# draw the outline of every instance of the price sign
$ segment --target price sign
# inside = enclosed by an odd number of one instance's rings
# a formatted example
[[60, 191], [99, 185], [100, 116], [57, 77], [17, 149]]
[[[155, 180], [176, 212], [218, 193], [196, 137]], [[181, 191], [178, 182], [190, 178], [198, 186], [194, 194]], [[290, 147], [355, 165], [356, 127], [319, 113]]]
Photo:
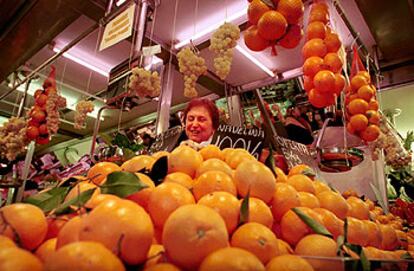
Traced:
[[160, 151], [166, 151], [171, 152], [175, 147], [176, 146], [181, 134], [183, 130], [183, 128], [179, 126], [172, 128], [157, 136], [154, 143], [151, 145], [150, 152], [153, 153]]
[[277, 136], [276, 140], [281, 151], [284, 156], [289, 167], [290, 168], [300, 164], [305, 164], [309, 166], [317, 172], [318, 170], [317, 164], [315, 160], [311, 154], [308, 148], [303, 144], [281, 137]]

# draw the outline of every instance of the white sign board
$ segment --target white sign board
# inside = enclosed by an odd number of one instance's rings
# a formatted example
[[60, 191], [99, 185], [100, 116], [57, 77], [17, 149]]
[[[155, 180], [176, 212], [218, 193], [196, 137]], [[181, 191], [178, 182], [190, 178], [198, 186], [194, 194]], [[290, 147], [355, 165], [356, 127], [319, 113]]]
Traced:
[[120, 14], [108, 23], [105, 27], [103, 36], [101, 41], [99, 50], [101, 51], [131, 36], [134, 22], [135, 4], [133, 4]]

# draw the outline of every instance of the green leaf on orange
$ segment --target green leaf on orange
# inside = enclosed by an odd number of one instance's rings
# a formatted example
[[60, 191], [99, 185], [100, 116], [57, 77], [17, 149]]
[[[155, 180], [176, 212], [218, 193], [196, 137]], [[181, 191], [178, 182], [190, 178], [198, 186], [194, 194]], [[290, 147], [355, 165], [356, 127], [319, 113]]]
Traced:
[[54, 209], [63, 201], [70, 189], [70, 187], [55, 187], [51, 189], [43, 192], [38, 193], [29, 197], [24, 200], [25, 203], [28, 203], [36, 206], [43, 210], [43, 212], [48, 212]]
[[265, 165], [269, 168], [270, 168], [273, 173], [277, 179], [277, 175], [275, 167], [275, 163], [273, 155], [273, 150], [271, 146], [269, 148], [269, 154], [265, 161]]
[[275, 6], [272, 0], [260, 0], [268, 6], [274, 9], [275, 9]]
[[246, 195], [243, 199], [241, 204], [240, 213], [240, 218], [239, 225], [241, 225], [247, 222], [248, 222], [249, 218], [249, 205], [250, 191], [250, 187]]
[[292, 211], [296, 213], [295, 214], [299, 216], [300, 219], [316, 233], [319, 234], [332, 238], [332, 235], [323, 225], [316, 221], [314, 219], [307, 215], [302, 211], [298, 208], [294, 207], [296, 208], [292, 208]]
[[85, 205], [87, 201], [91, 198], [96, 189], [97, 188], [93, 188], [82, 192], [76, 197], [73, 198], [65, 202], [56, 209], [54, 213], [57, 215], [70, 213], [76, 211], [70, 206], [78, 206], [80, 207]]
[[128, 172], [122, 171], [113, 172], [108, 175], [104, 184], [100, 186], [101, 193], [106, 194], [112, 194], [123, 198], [135, 193], [149, 186], [142, 182], [136, 174]]

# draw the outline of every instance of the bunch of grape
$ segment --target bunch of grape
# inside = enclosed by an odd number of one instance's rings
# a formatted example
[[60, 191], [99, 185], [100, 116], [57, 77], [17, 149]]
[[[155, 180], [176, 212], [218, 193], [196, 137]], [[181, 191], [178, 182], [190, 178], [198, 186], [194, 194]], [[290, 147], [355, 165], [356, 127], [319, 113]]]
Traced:
[[148, 96], [153, 97], [159, 96], [161, 88], [161, 82], [159, 74], [155, 71], [151, 73], [152, 72], [144, 69], [136, 67], [132, 69], [132, 73], [129, 79], [129, 89], [136, 92], [139, 97], [143, 98]]
[[16, 159], [16, 157], [26, 152], [26, 146], [28, 145], [29, 141], [26, 135], [27, 123], [25, 119], [23, 118], [12, 117], [0, 127], [0, 158], [5, 159], [12, 161]]
[[91, 101], [87, 101], [83, 100], [83, 101], [78, 102], [76, 106], [76, 110], [74, 120], [75, 121], [74, 126], [75, 129], [82, 129], [82, 128], [85, 124], [86, 117], [88, 113], [92, 112], [94, 109], [94, 105]]
[[230, 71], [231, 66], [233, 57], [233, 48], [237, 46], [237, 41], [240, 37], [240, 30], [238, 26], [230, 23], [224, 23], [214, 32], [210, 40], [210, 45], [209, 50], [215, 53], [216, 55], [214, 59], [214, 67], [218, 76], [223, 80], [227, 77]]
[[198, 96], [198, 93], [195, 87], [198, 77], [206, 73], [207, 69], [204, 59], [193, 52], [190, 48], [187, 47], [178, 52], [177, 57], [179, 66], [179, 70], [184, 76], [184, 96], [190, 98]]
[[66, 99], [58, 94], [57, 92], [53, 92], [48, 94], [48, 100], [46, 104], [46, 113], [47, 111], [46, 125], [50, 136], [51, 135], [56, 134], [58, 130], [60, 121], [59, 118], [60, 115], [58, 110], [66, 107]]

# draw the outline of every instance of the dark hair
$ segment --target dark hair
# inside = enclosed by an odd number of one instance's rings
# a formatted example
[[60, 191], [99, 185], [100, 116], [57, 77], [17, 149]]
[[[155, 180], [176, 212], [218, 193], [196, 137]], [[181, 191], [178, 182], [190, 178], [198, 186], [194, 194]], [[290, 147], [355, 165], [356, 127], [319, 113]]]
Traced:
[[190, 110], [194, 107], [198, 107], [198, 106], [206, 108], [209, 113], [212, 120], [212, 124], [214, 129], [217, 129], [219, 125], [219, 111], [217, 107], [214, 102], [208, 99], [198, 98], [191, 100], [184, 111], [184, 122], [186, 122], [187, 115]]

